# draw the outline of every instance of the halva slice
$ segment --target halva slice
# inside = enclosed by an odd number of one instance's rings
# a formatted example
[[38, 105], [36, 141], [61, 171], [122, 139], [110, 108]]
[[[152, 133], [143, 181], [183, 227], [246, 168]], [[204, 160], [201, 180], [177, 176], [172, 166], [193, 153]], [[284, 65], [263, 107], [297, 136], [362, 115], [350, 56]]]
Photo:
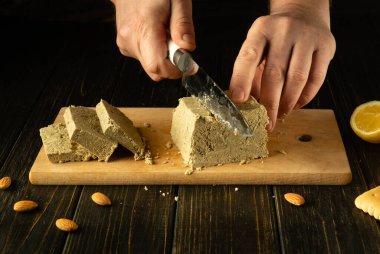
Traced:
[[44, 150], [47, 155], [49, 160], [54, 163], [73, 162], [84, 161], [88, 161], [92, 156], [89, 150], [78, 144], [70, 140], [65, 124], [53, 124], [46, 127], [40, 129], [40, 135], [42, 139]]
[[99, 119], [102, 130], [105, 135], [120, 144], [124, 147], [133, 152], [136, 160], [144, 158], [145, 145], [140, 135], [137, 130], [134, 126], [132, 121], [118, 109], [108, 103], [104, 100], [101, 100], [96, 106], [96, 112]]
[[94, 109], [78, 106], [79, 107], [70, 106], [65, 110], [64, 114], [64, 118], [69, 136], [71, 140], [83, 146], [89, 150], [93, 154], [97, 157], [99, 161], [108, 161], [110, 157], [116, 148], [118, 144], [114, 141], [104, 135], [102, 132], [99, 120], [96, 113]]
[[222, 124], [194, 97], [186, 97], [180, 99], [178, 108], [174, 109], [171, 130], [171, 136], [173, 141], [180, 151], [185, 164], [196, 168], [236, 162], [247, 161], [257, 158], [263, 158], [268, 156], [267, 144], [268, 138], [266, 127], [269, 121], [265, 107], [257, 102], [252, 96], [247, 102], [237, 105], [244, 116], [253, 132], [253, 136], [249, 137], [243, 136]]

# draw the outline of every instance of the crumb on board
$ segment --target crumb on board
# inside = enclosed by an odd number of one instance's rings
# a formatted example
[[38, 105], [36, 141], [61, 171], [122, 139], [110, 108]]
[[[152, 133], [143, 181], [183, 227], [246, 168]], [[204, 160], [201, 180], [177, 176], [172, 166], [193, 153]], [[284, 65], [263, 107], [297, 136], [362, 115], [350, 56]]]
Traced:
[[194, 169], [192, 168], [190, 168], [186, 170], [184, 174], [187, 175], [191, 175], [194, 171]]
[[153, 162], [153, 157], [152, 159], [151, 153], [148, 149], [145, 154], [145, 161], [144, 159], [145, 164], [151, 165], [155, 164]]
[[165, 197], [166, 195], [166, 193], [162, 193], [162, 196]]
[[146, 157], [144, 161], [145, 163], [146, 164], [151, 165], [155, 164], [153, 162], [153, 159], [149, 157]]
[[235, 192], [236, 192], [240, 189], [238, 187], [235, 187]]
[[241, 160], [239, 163], [239, 165], [243, 165], [247, 163], [247, 161], [245, 160]]
[[285, 150], [281, 149], [280, 150], [276, 150], [276, 152], [286, 155], [287, 153]]
[[178, 196], [175, 196], [174, 198], [175, 202], [178, 202]]
[[146, 122], [143, 124], [144, 127], [149, 128], [151, 127], [151, 124]]
[[173, 143], [170, 141], [168, 141], [165, 145], [165, 149], [167, 150], [172, 148], [173, 147]]
[[144, 189], [146, 191], [148, 191], [148, 188], [145, 184]]

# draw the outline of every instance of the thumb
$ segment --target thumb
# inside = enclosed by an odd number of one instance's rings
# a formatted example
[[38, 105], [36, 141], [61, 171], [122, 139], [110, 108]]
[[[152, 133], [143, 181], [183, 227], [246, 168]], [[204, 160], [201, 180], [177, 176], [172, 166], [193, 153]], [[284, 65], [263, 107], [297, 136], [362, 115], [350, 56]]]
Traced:
[[179, 46], [184, 49], [191, 51], [195, 49], [195, 35], [192, 16], [192, 4], [191, 0], [171, 0], [171, 9], [170, 30], [171, 36], [173, 41]]

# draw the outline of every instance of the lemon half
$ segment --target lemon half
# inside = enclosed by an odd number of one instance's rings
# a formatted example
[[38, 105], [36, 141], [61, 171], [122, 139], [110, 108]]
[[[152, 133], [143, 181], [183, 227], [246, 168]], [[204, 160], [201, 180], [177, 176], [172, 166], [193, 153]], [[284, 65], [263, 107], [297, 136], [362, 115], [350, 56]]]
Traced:
[[380, 143], [380, 101], [371, 101], [366, 103], [359, 105], [354, 111], [351, 116], [350, 123], [352, 130], [361, 138], [366, 141], [373, 143]]

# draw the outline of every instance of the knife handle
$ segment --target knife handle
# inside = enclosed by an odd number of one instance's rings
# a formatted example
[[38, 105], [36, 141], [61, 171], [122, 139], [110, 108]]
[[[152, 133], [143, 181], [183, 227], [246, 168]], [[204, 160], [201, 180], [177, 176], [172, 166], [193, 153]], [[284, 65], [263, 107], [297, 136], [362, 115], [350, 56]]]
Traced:
[[168, 39], [168, 52], [169, 50], [168, 56], [171, 63], [175, 65], [182, 73], [185, 73], [193, 69], [193, 66], [194, 62], [190, 54], [184, 50], [182, 49], [170, 39]]

